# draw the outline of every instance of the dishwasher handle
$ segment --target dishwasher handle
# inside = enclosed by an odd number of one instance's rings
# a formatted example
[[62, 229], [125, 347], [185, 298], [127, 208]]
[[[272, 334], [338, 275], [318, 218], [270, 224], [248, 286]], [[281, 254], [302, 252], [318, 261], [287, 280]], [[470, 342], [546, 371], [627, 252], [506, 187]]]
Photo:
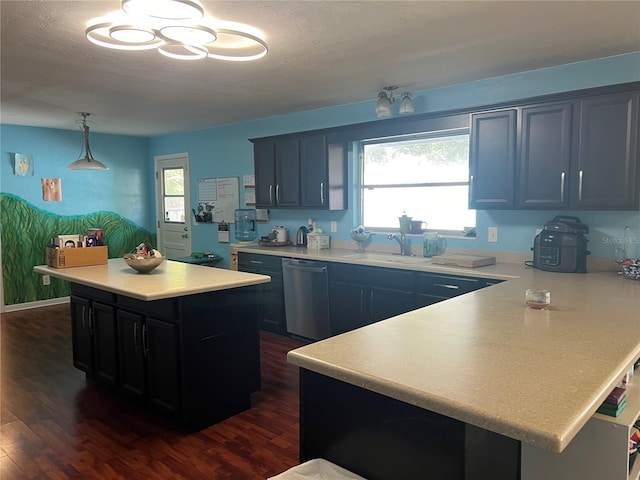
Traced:
[[323, 273], [327, 271], [327, 267], [325, 263], [311, 262], [299, 261], [283, 260], [282, 266], [284, 270], [285, 269], [304, 271], [315, 273]]

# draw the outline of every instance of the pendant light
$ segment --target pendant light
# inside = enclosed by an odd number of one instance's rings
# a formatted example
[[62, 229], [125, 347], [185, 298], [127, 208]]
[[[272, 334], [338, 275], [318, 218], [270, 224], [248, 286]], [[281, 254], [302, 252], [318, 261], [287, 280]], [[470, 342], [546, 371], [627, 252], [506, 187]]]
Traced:
[[72, 170], [108, 170], [109, 168], [101, 162], [93, 158], [89, 143], [89, 128], [85, 119], [91, 114], [83, 112], [79, 114], [84, 118], [80, 121], [83, 134], [83, 143], [79, 158], [67, 166], [67, 169]]
[[[375, 110], [377, 118], [386, 118], [392, 116], [392, 106], [395, 100], [393, 92], [399, 88], [396, 86], [386, 86], [379, 92]], [[402, 115], [414, 113], [414, 107], [411, 98], [411, 93], [407, 92], [404, 92], [401, 97], [398, 113]]]
[[377, 118], [384, 118], [392, 116], [392, 110], [391, 110], [393, 102], [394, 102], [393, 91], [397, 89], [397, 86], [386, 86], [378, 95], [378, 99], [375, 110]]

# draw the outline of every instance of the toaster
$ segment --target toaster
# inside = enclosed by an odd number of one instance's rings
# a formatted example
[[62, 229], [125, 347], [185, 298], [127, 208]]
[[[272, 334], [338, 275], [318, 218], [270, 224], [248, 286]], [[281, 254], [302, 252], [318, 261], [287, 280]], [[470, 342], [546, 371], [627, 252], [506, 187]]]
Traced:
[[578, 217], [570, 216], [558, 216], [544, 225], [544, 229], [535, 237], [533, 251], [534, 255], [533, 266], [541, 270], [556, 272], [573, 273], [586, 273], [586, 258], [590, 253], [587, 249], [587, 240], [584, 235], [589, 233], [588, 226], [582, 223]]

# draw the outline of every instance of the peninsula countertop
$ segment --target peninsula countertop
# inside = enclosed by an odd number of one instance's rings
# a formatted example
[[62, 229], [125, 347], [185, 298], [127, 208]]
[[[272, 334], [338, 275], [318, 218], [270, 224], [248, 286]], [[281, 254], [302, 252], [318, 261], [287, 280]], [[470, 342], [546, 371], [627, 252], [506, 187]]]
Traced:
[[[606, 397], [640, 356], [640, 282], [627, 279], [612, 271], [592, 271], [582, 274], [544, 272], [520, 265], [499, 265], [465, 270], [472, 274], [494, 272], [488, 276], [511, 278], [504, 282], [293, 350], [288, 355], [288, 361], [301, 367], [507, 436], [555, 452], [561, 452], [591, 417]], [[533, 310], [524, 305], [524, 293], [526, 288], [543, 288], [551, 291], [551, 307], [546, 310]], [[629, 415], [640, 410], [640, 380], [637, 374], [630, 389]]]
[[150, 301], [247, 286], [270, 282], [269, 276], [194, 265], [176, 261], [166, 260], [158, 267], [148, 274], [140, 274], [127, 265], [122, 258], [109, 259], [106, 265], [87, 266], [57, 269], [44, 265], [34, 267], [35, 272], [69, 281], [75, 283], [146, 301]]

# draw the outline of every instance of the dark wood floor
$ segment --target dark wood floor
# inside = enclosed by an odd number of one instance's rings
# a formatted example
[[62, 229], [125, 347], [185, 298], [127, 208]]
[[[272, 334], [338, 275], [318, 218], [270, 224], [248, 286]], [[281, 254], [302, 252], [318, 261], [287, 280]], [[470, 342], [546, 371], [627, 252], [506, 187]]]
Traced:
[[261, 333], [262, 389], [252, 395], [251, 409], [199, 432], [188, 433], [95, 383], [86, 381], [84, 374], [72, 366], [69, 305], [61, 305], [3, 314], [0, 323], [1, 345], [0, 476], [1, 480], [18, 479], [262, 479], [275, 475], [298, 463], [299, 406], [298, 395], [298, 368], [286, 363], [286, 352], [302, 344], [296, 341], [268, 333]]

